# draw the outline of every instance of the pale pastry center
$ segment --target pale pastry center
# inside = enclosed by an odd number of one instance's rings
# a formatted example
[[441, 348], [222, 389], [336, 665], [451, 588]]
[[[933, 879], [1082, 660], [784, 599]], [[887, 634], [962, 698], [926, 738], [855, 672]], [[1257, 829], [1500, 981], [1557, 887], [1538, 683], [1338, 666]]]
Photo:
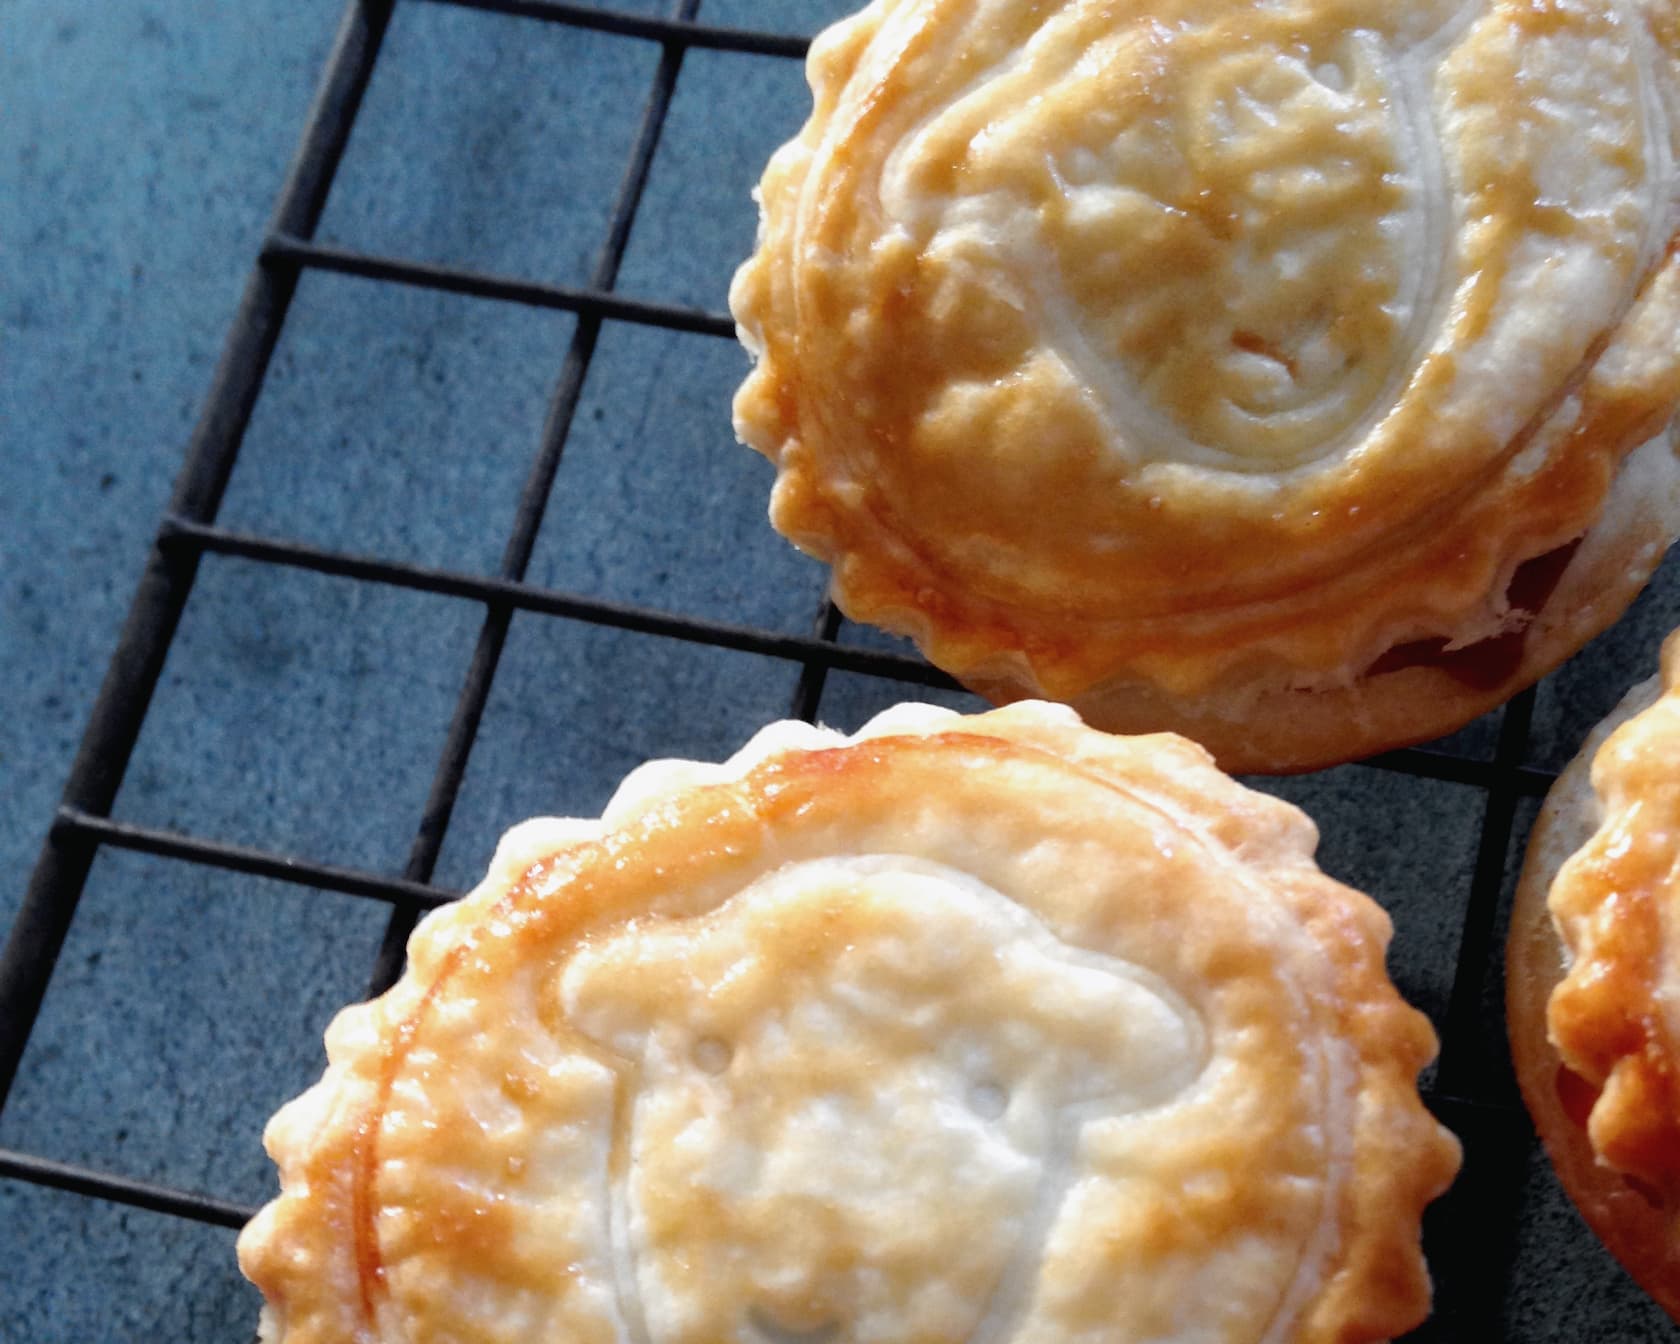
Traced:
[[[637, 928], [581, 949], [563, 978], [566, 1015], [624, 1068], [612, 1217], [619, 1308], [628, 1337], [640, 1344], [901, 1344], [905, 1340], [991, 1343], [1023, 1337], [1058, 1254], [1057, 1222], [1069, 1203], [1115, 1197], [1131, 1181], [1140, 1197], [1155, 1174], [1113, 1155], [1093, 1167], [1089, 1143], [1122, 1148], [1132, 1127], [1158, 1123], [1195, 1090], [1211, 1059], [1202, 1018], [1152, 971], [1059, 941], [1040, 921], [985, 884], [947, 868], [905, 858], [813, 860], [776, 871], [701, 919]], [[1207, 1338], [1256, 1338], [1288, 1292], [1312, 1232], [1282, 1217], [1230, 1251], [1242, 1266], [1213, 1315], [1254, 1327]]]
[[[982, 248], [996, 247], [1027, 277], [1053, 347], [1142, 457], [1263, 471], [1315, 460], [1394, 395], [1419, 356], [1436, 304], [1449, 223], [1424, 78], [1385, 34], [1256, 19], [1251, 33], [1228, 4], [1220, 15], [1194, 13], [1114, 26], [1057, 79], [1000, 108], [995, 83], [1015, 70], [997, 72], [932, 122], [896, 160], [882, 184], [888, 212], [914, 218], [920, 155], [945, 152], [963, 122], [983, 116], [963, 156], [960, 193], [943, 211], [933, 251], [956, 263], [982, 265]], [[1038, 62], [1058, 60], [1055, 23], [1040, 34]]]
[[[1310, 466], [1354, 450], [1403, 399], [1431, 351], [1472, 338], [1487, 324], [1499, 285], [1532, 269], [1513, 241], [1531, 234], [1559, 257], [1530, 298], [1543, 307], [1560, 285], [1584, 331], [1625, 302], [1666, 162], [1640, 122], [1654, 116], [1638, 24], [1553, 0], [1535, 35], [1519, 31], [1485, 79], [1452, 66], [1455, 54], [1510, 21], [1499, 5], [1323, 3], [1233, 5], [1224, 0], [1168, 0], [1134, 7], [1075, 3], [1048, 6], [1013, 54], [942, 90], [941, 101], [889, 155], [878, 184], [884, 215], [915, 242], [923, 272], [940, 277], [931, 311], [952, 329], [1030, 330], [1130, 459], [1262, 474]], [[1539, 332], [1510, 344], [1514, 374], [1532, 375], [1521, 351]], [[1506, 129], [1481, 125], [1484, 107], [1510, 106]], [[994, 3], [1001, 24], [1022, 7]]]
[[1160, 101], [1103, 115], [1106, 88], [1121, 75], [1103, 70], [1056, 93], [1074, 104], [1068, 119], [1109, 136], [1058, 152], [1050, 166], [1068, 185], [1047, 219], [1059, 287], [1046, 286], [1045, 301], [1060, 320], [1060, 347], [1115, 420], [1154, 445], [1155, 454], [1183, 460], [1209, 448], [1264, 467], [1295, 465], [1363, 417], [1406, 363], [1423, 299], [1433, 297], [1426, 240], [1440, 241], [1434, 194], [1419, 180], [1420, 146], [1433, 131], [1419, 126], [1380, 43], [1352, 35], [1324, 53], [1243, 49], [1167, 82]]
[[1416, 356], [1419, 316], [1432, 298], [1442, 236], [1438, 193], [1420, 178], [1424, 144], [1434, 137], [1378, 40], [1352, 34], [1325, 52], [1242, 50], [1191, 72], [1144, 124], [1118, 127], [1111, 142], [1058, 157], [1070, 184], [1055, 250], [1066, 291], [1087, 296], [1085, 328], [1065, 344], [1119, 423], [1141, 423], [1175, 457], [1197, 444], [1266, 466], [1295, 465], [1363, 418]]

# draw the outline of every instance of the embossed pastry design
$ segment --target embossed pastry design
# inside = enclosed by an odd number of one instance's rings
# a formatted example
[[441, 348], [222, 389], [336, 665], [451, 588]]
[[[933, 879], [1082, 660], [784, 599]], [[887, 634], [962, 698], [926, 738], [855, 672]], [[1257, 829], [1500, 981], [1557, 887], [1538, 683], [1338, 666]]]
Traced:
[[849, 615], [912, 636], [932, 661], [995, 700], [1048, 695], [1113, 731], [1184, 731], [1234, 769], [1300, 770], [1447, 733], [1532, 682], [1617, 617], [1680, 529], [1680, 493], [1669, 423], [1680, 395], [1680, 279], [1673, 253], [1680, 26], [1666, 2], [1285, 0], [1273, 4], [881, 0], [820, 37], [809, 58], [815, 110], [763, 175], [759, 248], [734, 279], [731, 304], [756, 365], [735, 399], [736, 432], [779, 466], [770, 515], [787, 538], [833, 565], [835, 596]]
[[1301, 812], [1223, 777], [1200, 748], [1170, 735], [1123, 740], [1085, 728], [1067, 708], [1033, 702], [969, 718], [925, 706], [899, 707], [850, 737], [796, 723], [772, 725], [723, 766], [659, 761], [630, 776], [599, 821], [538, 820], [509, 833], [479, 890], [424, 922], [397, 988], [333, 1023], [324, 1080], [275, 1116], [267, 1135], [283, 1190], [240, 1237], [241, 1264], [268, 1298], [263, 1338], [293, 1344], [346, 1340], [629, 1341], [633, 1344], [886, 1344], [1088, 1338], [1306, 1344], [1386, 1339], [1423, 1319], [1429, 1298], [1418, 1219], [1457, 1169], [1458, 1146], [1421, 1105], [1415, 1085], [1436, 1038], [1386, 979], [1387, 916], [1313, 865], [1316, 832]]

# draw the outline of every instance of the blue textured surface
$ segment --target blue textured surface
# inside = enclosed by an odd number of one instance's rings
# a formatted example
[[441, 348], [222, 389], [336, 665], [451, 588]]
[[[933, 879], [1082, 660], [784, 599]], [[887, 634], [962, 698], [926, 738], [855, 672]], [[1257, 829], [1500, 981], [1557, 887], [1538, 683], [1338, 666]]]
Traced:
[[570, 315], [320, 273], [303, 275], [228, 489], [220, 520], [232, 527], [388, 559], [492, 573], [499, 562], [560, 359], [575, 326]]
[[[0, 84], [6, 103], [0, 124], [0, 635], [0, 866], [6, 873], [28, 873], [81, 730], [282, 177], [337, 18], [338, 0], [257, 0], [234, 6], [199, 0], [112, 6], [93, 0], [9, 0], [0, 7]], [[10, 922], [22, 878], [0, 884], [0, 918]]]
[[[398, 6], [317, 236], [347, 246], [559, 283], [584, 284], [602, 237], [657, 60], [657, 47], [531, 19], [492, 16], [444, 5], [406, 3]], [[624, 0], [600, 7], [651, 13], [669, 9], [664, 0]]]
[[[65, 775], [338, 18], [339, 0], [0, 1], [0, 799], [0, 927], [9, 922]], [[376, 904], [109, 851], [98, 860], [0, 1130], [0, 1144], [250, 1203], [273, 1188], [258, 1136], [264, 1117], [318, 1074], [324, 1024], [365, 986], [386, 913]], [[401, 871], [479, 625], [473, 604], [212, 559], [204, 564], [116, 809], [123, 818], [389, 873]], [[574, 324], [568, 315], [310, 274], [300, 288], [221, 515], [231, 526], [382, 557], [493, 572]], [[403, 0], [320, 230], [346, 246], [572, 284], [588, 276], [658, 54], [649, 44]], [[763, 525], [768, 465], [734, 444], [725, 409], [746, 362], [730, 341], [606, 324], [531, 562], [532, 581], [654, 607], [802, 633], [817, 612], [825, 576]], [[720, 756], [788, 708], [797, 679], [791, 663], [517, 615], [436, 874], [447, 885], [474, 882], [502, 828], [531, 813], [594, 812], [625, 771], [650, 755]], [[41, 1340], [248, 1340], [256, 1302], [233, 1268], [231, 1233], [0, 1180], [0, 1344]], [[687, 57], [619, 280], [625, 293], [717, 311], [755, 228], [747, 193], [767, 155], [801, 120], [808, 100], [798, 62], [698, 51]], [[1314, 813], [1328, 871], [1373, 893], [1396, 916], [1395, 979], [1438, 1022], [1446, 1007], [1482, 809], [1477, 791], [1355, 767], [1266, 786]], [[1673, 1339], [1670, 1328], [1587, 1235], [1538, 1157], [1520, 1207], [1519, 1261], [1508, 1291], [1510, 1339]], [[1646, 674], [1680, 607], [1673, 566], [1623, 623], [1542, 688], [1532, 756], [1556, 766], [1630, 681]], [[704, 19], [805, 33], [851, 9], [851, 0], [705, 0]], [[889, 681], [832, 673], [823, 717], [848, 730], [908, 692]], [[1486, 982], [1484, 1065], [1504, 1076], [1498, 965]], [[1461, 735], [1460, 749], [1491, 753], [1496, 715]], [[849, 625], [843, 638], [873, 648], [902, 643]], [[663, 0], [618, 0], [614, 8], [660, 13]], [[931, 692], [922, 698], [972, 709], [972, 697]]]

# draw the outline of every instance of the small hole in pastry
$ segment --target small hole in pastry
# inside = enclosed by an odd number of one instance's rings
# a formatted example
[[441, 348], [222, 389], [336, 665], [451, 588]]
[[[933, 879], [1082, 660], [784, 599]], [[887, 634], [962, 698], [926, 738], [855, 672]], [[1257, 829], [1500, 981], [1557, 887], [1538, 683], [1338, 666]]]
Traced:
[[989, 1081], [975, 1083], [969, 1090], [968, 1103], [971, 1110], [983, 1119], [994, 1120], [1002, 1117], [1008, 1108], [1009, 1097], [1007, 1091], [999, 1084]]
[[776, 1319], [771, 1313], [759, 1306], [753, 1306], [747, 1313], [748, 1323], [757, 1335], [771, 1344], [825, 1344], [837, 1335], [839, 1328], [838, 1322], [830, 1321], [811, 1328], [802, 1329], [789, 1326]]
[[1325, 87], [1338, 92], [1346, 91], [1349, 83], [1347, 72], [1339, 63], [1328, 61], [1318, 65], [1313, 72], [1314, 79]]
[[1636, 1176], [1624, 1172], [1622, 1179], [1625, 1185], [1651, 1208], [1660, 1211], [1666, 1208], [1667, 1202], [1660, 1190]]
[[1555, 1089], [1559, 1103], [1567, 1119], [1582, 1130], [1587, 1127], [1591, 1112], [1600, 1095], [1600, 1089], [1565, 1065], [1560, 1065], [1557, 1070]]
[[723, 1073], [730, 1065], [732, 1058], [732, 1051], [726, 1042], [714, 1037], [704, 1037], [695, 1042], [692, 1052], [692, 1058], [697, 1067], [707, 1074], [717, 1075]]
[[1239, 330], [1232, 333], [1231, 344], [1238, 350], [1267, 359], [1283, 367], [1292, 379], [1298, 375], [1296, 363], [1289, 353], [1255, 333]]

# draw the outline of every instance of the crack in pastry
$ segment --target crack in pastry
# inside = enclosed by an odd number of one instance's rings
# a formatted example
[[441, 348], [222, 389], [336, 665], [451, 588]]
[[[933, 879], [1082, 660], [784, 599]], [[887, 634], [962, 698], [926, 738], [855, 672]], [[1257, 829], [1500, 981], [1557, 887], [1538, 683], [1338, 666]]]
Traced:
[[1664, 643], [1661, 675], [1635, 687], [1591, 736], [1550, 793], [1531, 842], [1513, 912], [1507, 982], [1513, 1053], [1523, 1093], [1564, 1185], [1595, 1231], [1657, 1302], [1680, 1321], [1680, 1013], [1680, 776], [1674, 748], [1680, 737], [1680, 636]]
[[[1049, 693], [1106, 728], [1187, 730], [1233, 768], [1300, 768], [1438, 734], [1491, 706], [1569, 654], [1631, 600], [1680, 524], [1680, 479], [1666, 427], [1680, 398], [1674, 147], [1680, 32], [1667, 0], [1282, 0], [1274, 4], [880, 0], [819, 38], [809, 60], [816, 110], [764, 174], [759, 249], [737, 274], [730, 301], [756, 365], [734, 402], [737, 433], [779, 466], [771, 519], [793, 542], [834, 565], [836, 597], [850, 615], [912, 635], [933, 661], [997, 700]], [[1524, 563], [1576, 546], [1544, 609], [1514, 607], [1506, 593]], [[1515, 637], [1479, 663], [1384, 656], [1435, 641], [1445, 655]]]
[[1414, 1084], [1435, 1037], [1385, 977], [1386, 915], [1312, 865], [1315, 830], [1295, 808], [1238, 787], [1181, 738], [1115, 739], [1084, 728], [1069, 710], [1035, 703], [968, 718], [925, 706], [900, 707], [848, 738], [800, 724], [773, 725], [724, 766], [659, 761], [630, 776], [598, 822], [538, 820], [509, 833], [481, 887], [416, 930], [404, 979], [382, 999], [344, 1011], [329, 1030], [326, 1078], [275, 1116], [265, 1139], [281, 1170], [282, 1193], [240, 1236], [241, 1264], [268, 1298], [263, 1337], [272, 1343], [561, 1339], [635, 1344], [998, 1344], [1039, 1338], [1309, 1344], [1386, 1339], [1422, 1319], [1429, 1291], [1417, 1240], [1420, 1211], [1457, 1170], [1457, 1145], [1422, 1108]]

